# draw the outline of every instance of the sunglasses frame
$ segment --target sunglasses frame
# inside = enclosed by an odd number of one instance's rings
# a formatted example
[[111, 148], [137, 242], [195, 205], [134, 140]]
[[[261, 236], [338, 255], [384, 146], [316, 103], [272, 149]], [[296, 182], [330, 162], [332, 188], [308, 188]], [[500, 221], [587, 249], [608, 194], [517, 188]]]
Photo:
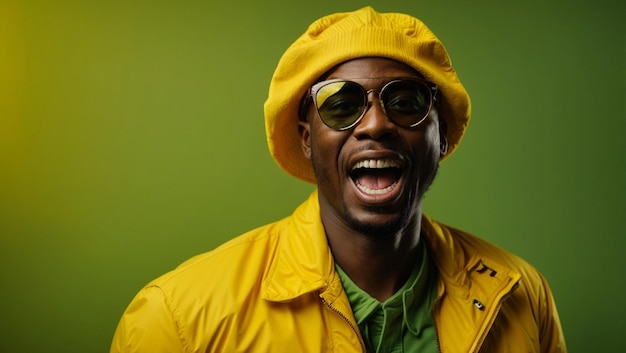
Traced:
[[[351, 79], [333, 79], [318, 82], [311, 86], [304, 98], [300, 107], [300, 113], [301, 119], [304, 119], [309, 100], [311, 100], [315, 107], [317, 115], [324, 124], [334, 130], [341, 131], [350, 129], [358, 124], [369, 109], [368, 97], [371, 92], [375, 92], [385, 115], [395, 124], [407, 128], [413, 128], [423, 122], [430, 113], [436, 100], [436, 96], [438, 91], [438, 86], [431, 82], [421, 78], [415, 77], [388, 77], [389, 81], [384, 84], [380, 89], [373, 89], [367, 90], [359, 83]], [[319, 112], [319, 108], [316, 101], [316, 95], [322, 87], [336, 82], [344, 82], [354, 84], [360, 88], [364, 94], [365, 100], [365, 106], [359, 117], [353, 122], [347, 126], [338, 128], [330, 126], [321, 116]], [[389, 116], [385, 108], [385, 104], [382, 100], [382, 94], [390, 85], [404, 81], [412, 81], [423, 85], [428, 89], [429, 95], [429, 104], [426, 113], [416, 122], [408, 126], [402, 125]]]

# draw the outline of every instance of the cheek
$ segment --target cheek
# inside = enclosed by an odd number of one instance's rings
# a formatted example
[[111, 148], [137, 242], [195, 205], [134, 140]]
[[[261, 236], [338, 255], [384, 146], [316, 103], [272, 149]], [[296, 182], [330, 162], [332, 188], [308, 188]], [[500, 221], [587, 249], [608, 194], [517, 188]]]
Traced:
[[427, 134], [425, 136], [425, 144], [427, 149], [434, 154], [438, 156], [439, 155], [440, 147], [440, 135], [437, 126], [431, 126], [433, 127], [427, 130]]
[[435, 119], [437, 117], [433, 117], [429, 122], [429, 124], [424, 127], [423, 134], [423, 143], [424, 147], [428, 152], [432, 151], [437, 154], [439, 153], [440, 145], [440, 136], [439, 125]]
[[314, 163], [318, 168], [322, 168], [326, 169], [330, 168], [333, 164], [332, 162], [337, 160], [337, 155], [334, 148], [333, 149], [332, 140], [325, 139], [323, 135], [317, 135], [312, 137], [311, 142], [311, 158]]
[[427, 176], [431, 173], [433, 169], [436, 169], [439, 162], [440, 152], [440, 140], [438, 131], [436, 126], [429, 126], [423, 130], [418, 134], [413, 135], [411, 139], [407, 141], [411, 144], [412, 166], [410, 167], [412, 171], [413, 177], [419, 180], [425, 179], [429, 179]]
[[322, 123], [318, 121], [317, 123], [311, 125], [311, 146], [319, 158], [325, 157], [323, 158], [335, 159], [345, 142], [345, 133], [343, 132], [332, 130]]
[[339, 176], [341, 163], [341, 152], [345, 142], [345, 133], [334, 131], [324, 126], [321, 129], [313, 128], [311, 136], [311, 157], [314, 168], [319, 180], [323, 177], [326, 181]]
[[428, 129], [426, 136], [425, 134], [423, 157], [422, 164], [423, 162], [422, 171], [422, 177], [427, 184], [431, 183], [437, 170], [441, 155], [440, 137], [437, 125], [431, 129]]

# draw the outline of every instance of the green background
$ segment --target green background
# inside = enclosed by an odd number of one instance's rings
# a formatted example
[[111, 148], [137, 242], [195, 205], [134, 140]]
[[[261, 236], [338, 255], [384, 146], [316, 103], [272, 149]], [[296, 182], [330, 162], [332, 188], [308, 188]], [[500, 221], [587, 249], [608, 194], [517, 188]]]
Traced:
[[272, 71], [284, 49], [316, 18], [332, 12], [353, 10], [371, 3], [377, 10], [407, 12], [423, 19], [447, 46], [455, 66], [473, 101], [473, 119], [462, 146], [444, 165], [425, 202], [425, 211], [435, 218], [478, 235], [525, 257], [546, 275], [556, 297], [570, 352], [623, 352], [626, 282], [625, 239], [626, 177], [626, 45], [623, 1], [535, 1], [278, 1], [0, 1], [0, 352], [105, 352], [122, 311], [142, 285], [185, 260], [247, 230], [286, 216], [313, 188], [286, 175], [272, 161], [265, 144], [262, 108]]

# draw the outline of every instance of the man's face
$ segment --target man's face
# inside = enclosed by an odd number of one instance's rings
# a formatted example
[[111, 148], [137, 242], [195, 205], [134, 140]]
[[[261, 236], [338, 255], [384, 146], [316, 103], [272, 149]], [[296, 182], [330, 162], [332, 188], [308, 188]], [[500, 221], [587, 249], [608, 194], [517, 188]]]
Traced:
[[[435, 176], [440, 156], [440, 141], [445, 141], [445, 124], [440, 124], [435, 106], [424, 121], [412, 128], [401, 127], [392, 122], [383, 111], [377, 93], [368, 93], [369, 108], [356, 126], [341, 132], [327, 126], [321, 121], [312, 103], [307, 109], [307, 121], [301, 123], [300, 129], [304, 154], [313, 164], [318, 187], [322, 216], [325, 222], [335, 222], [339, 225], [369, 236], [377, 236], [399, 232], [419, 215], [422, 196]], [[392, 78], [405, 77], [421, 77], [416, 71], [401, 63], [385, 58], [361, 58], [345, 62], [333, 69], [322, 79], [327, 80], [338, 78], [350, 79], [360, 84], [367, 90], [373, 89], [378, 90]]]

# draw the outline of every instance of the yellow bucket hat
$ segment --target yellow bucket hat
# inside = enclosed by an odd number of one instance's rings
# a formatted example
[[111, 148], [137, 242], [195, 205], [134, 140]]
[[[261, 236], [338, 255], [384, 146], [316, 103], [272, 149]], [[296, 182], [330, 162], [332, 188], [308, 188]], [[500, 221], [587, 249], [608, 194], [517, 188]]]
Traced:
[[332, 14], [321, 18], [311, 24], [305, 33], [288, 48], [281, 58], [271, 80], [268, 97], [264, 106], [266, 134], [269, 149], [271, 154], [280, 167], [288, 173], [306, 182], [315, 183], [315, 175], [310, 161], [303, 156], [298, 128], [298, 113], [300, 101], [310, 87], [326, 72], [340, 63], [360, 57], [384, 57], [404, 63], [418, 71], [428, 80], [439, 87], [438, 101], [439, 115], [447, 121], [448, 152], [444, 158], [450, 155], [460, 142], [470, 119], [470, 99], [451, 65], [451, 61], [441, 41], [419, 20], [406, 14], [394, 13], [378, 13], [371, 7], [365, 7], [356, 11]]

